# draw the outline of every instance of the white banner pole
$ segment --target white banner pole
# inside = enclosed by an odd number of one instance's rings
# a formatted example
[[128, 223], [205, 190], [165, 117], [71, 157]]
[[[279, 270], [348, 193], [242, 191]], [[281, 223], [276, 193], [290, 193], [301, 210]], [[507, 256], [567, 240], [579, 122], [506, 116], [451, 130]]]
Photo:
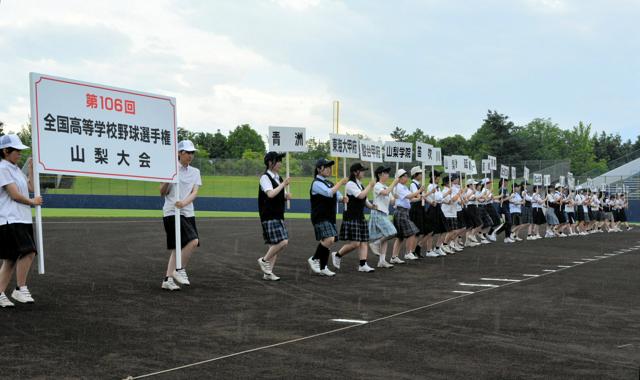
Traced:
[[[289, 178], [290, 174], [290, 167], [289, 156], [289, 152], [286, 152], [286, 178]], [[287, 200], [287, 209], [290, 209], [291, 207], [291, 201], [289, 200]], [[289, 195], [290, 193], [290, 185], [287, 185], [287, 189], [286, 190]]]
[[[175, 247], [176, 265], [177, 270], [182, 268], [181, 245], [181, 239], [180, 216], [180, 209], [176, 206], [174, 211], [175, 213], [175, 229], [176, 245]], [[176, 177], [177, 181], [175, 185], [176, 187], [176, 199], [181, 201], [180, 196], [180, 176], [179, 171], [182, 165], [179, 161], [178, 165], [178, 169]]]
[[[33, 79], [34, 75], [30, 73], [30, 92], [31, 118], [32, 148], [33, 185], [35, 198], [41, 196], [40, 182], [38, 166], [39, 161], [38, 152], [35, 145], [36, 140], [33, 135], [36, 133], [37, 113], [35, 107], [35, 96], [33, 84]], [[43, 242], [42, 221], [42, 210], [40, 204], [35, 207], [35, 225], [36, 245], [38, 260], [38, 273], [44, 275], [45, 271]]]

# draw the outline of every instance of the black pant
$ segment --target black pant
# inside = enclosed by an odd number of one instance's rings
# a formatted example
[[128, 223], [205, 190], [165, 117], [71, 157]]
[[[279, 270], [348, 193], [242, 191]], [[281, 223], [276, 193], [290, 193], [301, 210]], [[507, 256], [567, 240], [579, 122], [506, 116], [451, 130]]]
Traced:
[[510, 210], [508, 205], [504, 206], [504, 204], [500, 209], [500, 214], [504, 215], [504, 218], [505, 222], [499, 229], [495, 231], [495, 234], [499, 234], [500, 232], [504, 231], [505, 235], [505, 238], [510, 237], [511, 233], [512, 221]]

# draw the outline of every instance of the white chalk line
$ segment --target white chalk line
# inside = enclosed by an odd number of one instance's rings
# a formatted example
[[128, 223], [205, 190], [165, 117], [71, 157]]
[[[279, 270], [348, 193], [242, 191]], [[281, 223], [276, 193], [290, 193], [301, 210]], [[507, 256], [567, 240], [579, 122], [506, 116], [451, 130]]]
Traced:
[[[453, 291], [455, 293], [460, 293], [461, 295], [442, 300], [437, 302], [374, 319], [365, 323], [355, 323], [344, 327], [281, 342], [254, 348], [209, 359], [159, 371], [136, 376], [127, 376], [122, 380], [132, 380], [150, 377], [193, 367], [246, 354], [295, 343], [320, 337], [382, 321], [418, 311], [424, 310], [452, 301], [477, 294], [518, 284], [566, 270], [582, 265], [588, 264], [589, 262], [555, 270], [542, 270], [547, 272], [539, 275], [533, 275], [523, 274], [528, 277], [517, 282], [509, 282], [501, 285], [485, 284], [469, 284], [482, 286], [486, 288], [473, 292]], [[591, 260], [595, 262], [601, 260]], [[487, 288], [486, 285], [492, 285]], [[602, 258], [608, 258], [608, 256]], [[461, 285], [466, 283], [460, 283]]]

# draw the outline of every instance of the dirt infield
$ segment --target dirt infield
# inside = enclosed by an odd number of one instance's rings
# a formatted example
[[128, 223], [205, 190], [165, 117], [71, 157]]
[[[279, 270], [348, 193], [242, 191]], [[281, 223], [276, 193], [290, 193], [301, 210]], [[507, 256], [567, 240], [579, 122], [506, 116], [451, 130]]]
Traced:
[[315, 247], [310, 221], [289, 220], [290, 244], [274, 270], [283, 281], [263, 282], [255, 260], [265, 251], [257, 219], [199, 219], [202, 248], [195, 253], [188, 271], [193, 285], [177, 293], [160, 290], [167, 257], [161, 220], [59, 220], [44, 221], [47, 275], [33, 274], [29, 285], [37, 304], [0, 310], [0, 333], [3, 351], [0, 378], [73, 378], [120, 379], [140, 376], [204, 361], [200, 364], [150, 376], [154, 379], [256, 378], [469, 379], [523, 378], [638, 379], [640, 362], [640, 275], [640, 234], [636, 231], [561, 239], [548, 239], [507, 245], [499, 243], [473, 248], [451, 257], [428, 259], [369, 274], [358, 273], [356, 252], [343, 259], [341, 271], [333, 278], [311, 276], [305, 264]]

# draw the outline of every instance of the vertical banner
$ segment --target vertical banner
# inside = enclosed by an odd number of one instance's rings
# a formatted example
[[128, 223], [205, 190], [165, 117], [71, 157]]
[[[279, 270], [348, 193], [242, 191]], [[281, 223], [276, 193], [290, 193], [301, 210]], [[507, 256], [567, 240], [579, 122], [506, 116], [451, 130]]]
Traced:
[[469, 159], [469, 169], [468, 174], [472, 175], [473, 176], [478, 174], [476, 163], [476, 161], [472, 159]]
[[[30, 72], [32, 144], [35, 195], [40, 196], [39, 173], [174, 183], [178, 186], [176, 99], [170, 97]], [[44, 256], [41, 221], [41, 207], [36, 206], [36, 233], [39, 273], [44, 274]], [[176, 259], [180, 268], [180, 244], [177, 244]], [[179, 218], [175, 218], [177, 222], [177, 241], [179, 241]]]
[[544, 176], [544, 184], [545, 188], [546, 186], [550, 186], [551, 184], [551, 176], [546, 174]]
[[[441, 148], [436, 147], [430, 148], [429, 147], [428, 152], [429, 152], [429, 150], [433, 153], [430, 157], [432, 157], [431, 166], [436, 166], [443, 165], [443, 160], [442, 155]], [[428, 153], [428, 154], [429, 157], [429, 153]]]
[[420, 161], [423, 165], [431, 165], [433, 160], [433, 156], [432, 145], [418, 142], [416, 142], [415, 151], [415, 155], [416, 161]]
[[489, 159], [490, 165], [490, 170], [497, 170], [497, 158], [494, 156], [487, 156], [488, 161]]
[[533, 173], [533, 185], [542, 186], [543, 184], [543, 175], [540, 173]]
[[529, 169], [525, 166], [523, 170], [523, 177], [525, 182], [527, 182], [529, 179]]
[[510, 170], [509, 166], [503, 165], [501, 165], [500, 168], [500, 178], [503, 179], [509, 179]]
[[482, 173], [485, 174], [490, 174], [491, 172], [491, 164], [490, 160], [486, 159], [484, 159], [481, 161]]
[[514, 180], [518, 177], [517, 176], [516, 167], [511, 167], [511, 179]]
[[559, 176], [559, 181], [560, 185], [564, 187], [565, 185], [565, 176]]

